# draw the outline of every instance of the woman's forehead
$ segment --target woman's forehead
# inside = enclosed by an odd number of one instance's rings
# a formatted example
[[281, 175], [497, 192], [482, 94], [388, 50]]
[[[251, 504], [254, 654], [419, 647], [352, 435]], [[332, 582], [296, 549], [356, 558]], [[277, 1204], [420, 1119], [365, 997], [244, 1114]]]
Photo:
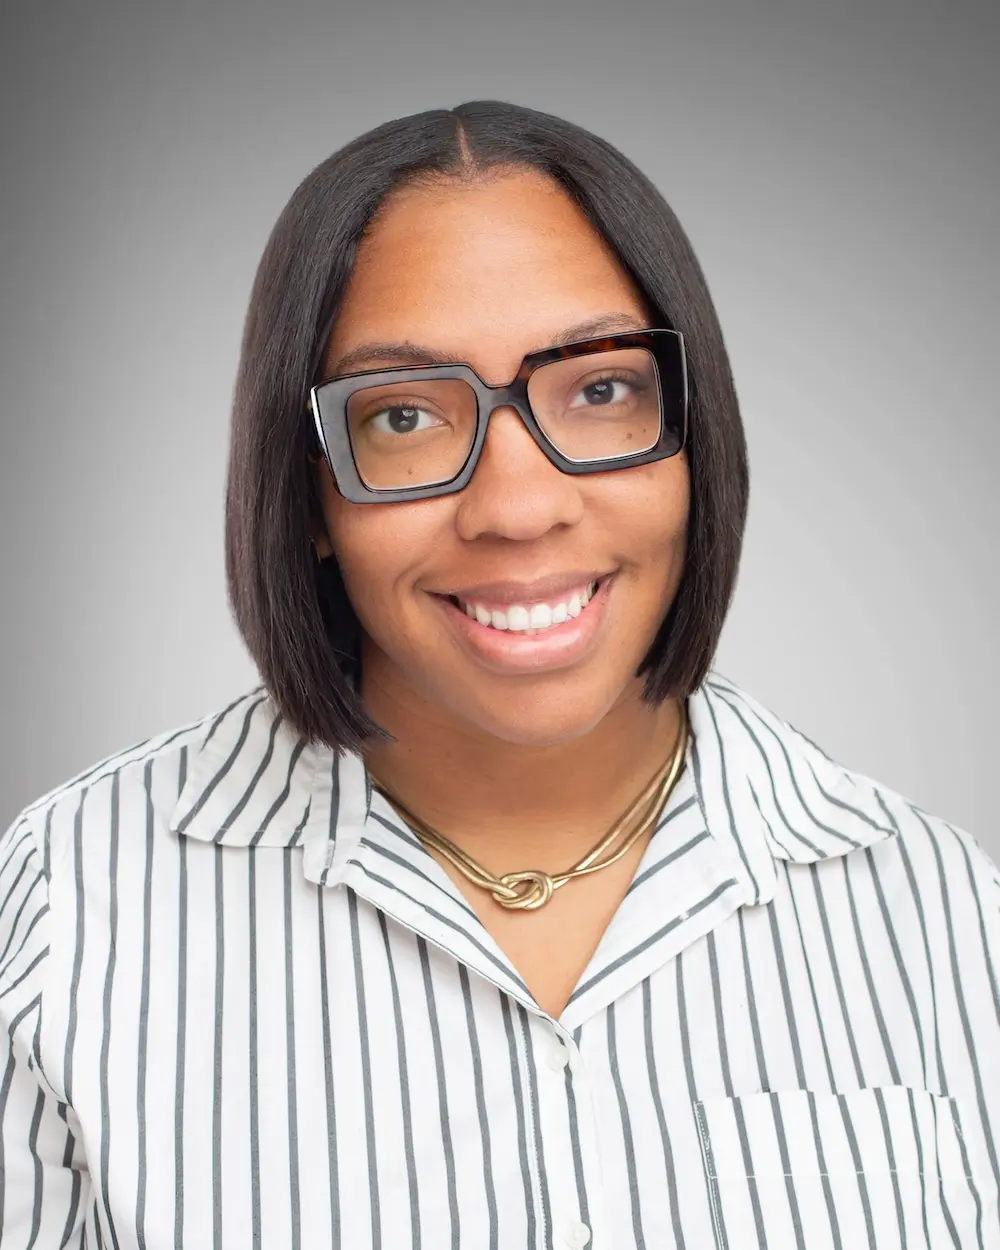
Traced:
[[475, 350], [516, 363], [528, 352], [555, 343], [571, 327], [618, 313], [623, 322], [612, 328], [627, 329], [649, 324], [650, 311], [642, 294], [613, 251], [571, 199], [550, 180], [528, 174], [480, 184], [409, 188], [383, 209], [361, 246], [327, 345], [326, 373], [343, 372], [345, 356], [357, 369], [360, 349], [371, 342], [421, 344], [452, 359], [468, 359]]
[[[552, 179], [532, 171], [514, 171], [503, 177], [471, 182], [440, 181], [399, 189], [390, 193], [366, 230], [358, 249], [355, 272], [367, 276], [367, 271], [383, 265], [397, 265], [404, 257], [410, 269], [422, 272], [438, 268], [460, 272], [466, 281], [478, 274], [491, 278], [512, 265], [520, 268], [541, 263], [544, 270], [554, 270], [574, 260], [571, 273], [598, 265], [620, 265], [611, 248], [571, 196]], [[406, 271], [395, 276], [405, 280]]]

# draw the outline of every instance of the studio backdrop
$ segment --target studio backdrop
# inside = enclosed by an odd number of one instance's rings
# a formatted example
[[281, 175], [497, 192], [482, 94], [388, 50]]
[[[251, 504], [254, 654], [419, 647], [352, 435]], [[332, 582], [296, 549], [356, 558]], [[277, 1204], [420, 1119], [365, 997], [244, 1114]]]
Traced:
[[984, 0], [812, 3], [622, 0], [289, 3], [137, 4], [25, 5], [3, 17], [0, 335], [0, 671], [3, 695], [0, 818], [121, 747], [219, 708], [256, 680], [226, 607], [221, 536], [229, 403], [249, 285], [270, 227], [297, 181], [338, 146], [387, 118], [476, 98], [502, 98], [559, 114], [608, 138], [652, 177], [681, 219], [705, 268], [730, 349], [750, 449], [751, 503], [740, 581], [715, 666], [844, 762], [973, 832], [995, 857], [1000, 851], [995, 811], [1000, 410], [996, 380], [1000, 195], [997, 7]]

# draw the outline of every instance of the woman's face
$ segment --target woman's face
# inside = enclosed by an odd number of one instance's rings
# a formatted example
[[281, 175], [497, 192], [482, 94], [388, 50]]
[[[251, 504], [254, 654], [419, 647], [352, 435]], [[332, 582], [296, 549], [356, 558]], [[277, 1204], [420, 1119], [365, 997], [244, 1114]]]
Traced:
[[[640, 701], [642, 682], [633, 676], [675, 595], [682, 569], [689, 504], [689, 473], [685, 453], [648, 465], [588, 475], [564, 475], [546, 458], [512, 408], [494, 411], [480, 460], [468, 486], [457, 494], [405, 503], [351, 504], [339, 494], [324, 461], [319, 468], [329, 542], [317, 535], [318, 550], [335, 554], [363, 632], [363, 695], [377, 707], [394, 704], [435, 724], [527, 746], [554, 744], [584, 735], [624, 700]], [[533, 171], [518, 171], [486, 181], [403, 188], [391, 195], [363, 241], [325, 354], [325, 374], [414, 363], [412, 359], [353, 359], [347, 371], [338, 362], [364, 345], [398, 343], [421, 346], [472, 365], [488, 384], [508, 383], [525, 354], [551, 345], [569, 330], [575, 339], [658, 325], [655, 315], [603, 239], [556, 183]], [[447, 597], [458, 592], [490, 613], [546, 601], [558, 619], [572, 611], [572, 592], [599, 578], [606, 579], [577, 617], [530, 635], [474, 622]]]

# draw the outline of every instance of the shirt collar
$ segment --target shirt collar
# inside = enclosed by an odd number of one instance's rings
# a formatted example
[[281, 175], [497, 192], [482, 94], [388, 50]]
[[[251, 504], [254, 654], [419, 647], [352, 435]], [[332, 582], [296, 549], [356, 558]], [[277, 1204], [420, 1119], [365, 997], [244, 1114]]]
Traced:
[[[687, 759], [705, 824], [712, 837], [742, 866], [748, 903], [764, 903], [774, 896], [778, 860], [806, 864], [868, 846], [895, 833], [873, 780], [837, 764], [813, 743], [728, 679], [713, 671], [687, 701], [691, 733]], [[350, 861], [356, 863], [373, 847], [400, 852], [412, 859], [415, 848], [400, 845], [401, 838], [378, 795], [374, 812], [371, 787], [361, 756], [305, 742], [279, 714], [263, 686], [258, 686], [201, 724], [188, 754], [186, 776], [168, 828], [189, 838], [234, 847], [302, 847], [304, 875], [316, 884], [337, 885]]]
[[693, 739], [689, 760], [706, 826], [716, 841], [738, 857], [750, 889], [747, 902], [766, 903], [774, 896], [779, 861], [806, 865], [864, 848], [897, 834], [874, 781], [835, 762], [813, 742], [723, 675], [713, 671], [688, 703]]

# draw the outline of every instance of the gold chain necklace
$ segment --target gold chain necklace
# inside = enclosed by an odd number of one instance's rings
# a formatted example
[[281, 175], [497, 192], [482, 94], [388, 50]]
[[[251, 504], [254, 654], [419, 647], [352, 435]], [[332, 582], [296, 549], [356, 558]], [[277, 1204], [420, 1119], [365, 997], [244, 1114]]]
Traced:
[[[394, 794], [369, 772], [373, 785], [413, 829], [424, 846], [437, 851], [472, 883], [490, 892], [496, 903], [508, 909], [534, 910], [550, 901], [554, 891], [573, 878], [598, 871], [618, 861], [652, 825], [668, 799], [683, 766], [688, 736], [686, 706], [682, 702], [679, 732], [675, 747], [669, 758], [630, 806], [594, 848], [566, 872], [553, 875], [534, 869], [495, 876], [454, 843], [410, 812]], [[605, 858], [600, 858], [636, 817], [638, 812], [637, 822], [626, 835], [620, 846]]]

